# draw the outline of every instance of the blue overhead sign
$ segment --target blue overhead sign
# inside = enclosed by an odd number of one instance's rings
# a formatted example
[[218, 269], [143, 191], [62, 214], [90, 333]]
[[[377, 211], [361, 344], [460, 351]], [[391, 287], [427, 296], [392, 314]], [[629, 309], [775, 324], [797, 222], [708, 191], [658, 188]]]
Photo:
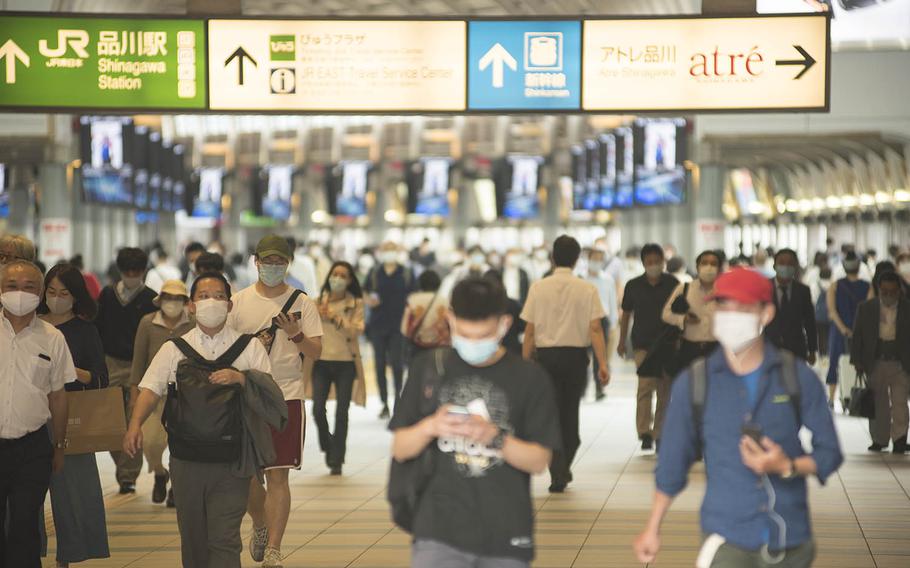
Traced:
[[468, 110], [518, 109], [522, 110], [549, 109], [576, 110], [580, 108], [581, 70], [581, 26], [579, 21], [471, 21], [469, 25], [468, 50]]

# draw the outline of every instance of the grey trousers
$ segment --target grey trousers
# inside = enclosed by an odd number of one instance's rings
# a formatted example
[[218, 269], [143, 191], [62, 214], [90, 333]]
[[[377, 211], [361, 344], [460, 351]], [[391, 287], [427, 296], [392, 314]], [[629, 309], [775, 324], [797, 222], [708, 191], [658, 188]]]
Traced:
[[462, 551], [437, 541], [420, 539], [412, 545], [412, 553], [411, 568], [529, 568], [530, 563], [516, 558], [500, 557], [483, 557]]
[[[768, 564], [762, 557], [760, 552], [747, 551], [726, 543], [719, 548], [711, 564], [711, 568], [807, 568], [811, 567], [816, 555], [815, 545], [812, 540], [798, 547], [787, 550], [785, 556], [782, 561], [776, 564]], [[771, 557], [776, 556], [772, 552]]]
[[876, 417], [870, 421], [870, 434], [874, 442], [887, 448], [890, 440], [896, 440], [907, 436], [910, 423], [910, 410], [907, 403], [910, 379], [899, 361], [877, 361], [870, 377], [870, 385], [874, 392]]
[[[108, 370], [110, 387], [118, 387], [122, 390], [127, 423], [129, 423], [131, 416], [129, 408], [131, 389], [130, 381], [131, 361], [124, 361], [108, 356], [104, 356]], [[116, 479], [119, 484], [130, 483], [135, 483], [141, 472], [143, 460], [142, 453], [138, 452], [133, 458], [120, 451], [109, 452], [116, 465]]]
[[213, 464], [180, 460], [172, 457], [170, 463], [171, 482], [177, 507], [177, 519], [181, 540], [183, 568], [241, 568], [240, 554], [242, 550], [240, 530], [242, 520], [246, 511], [251, 477], [242, 478], [234, 476], [231, 472], [232, 464]]

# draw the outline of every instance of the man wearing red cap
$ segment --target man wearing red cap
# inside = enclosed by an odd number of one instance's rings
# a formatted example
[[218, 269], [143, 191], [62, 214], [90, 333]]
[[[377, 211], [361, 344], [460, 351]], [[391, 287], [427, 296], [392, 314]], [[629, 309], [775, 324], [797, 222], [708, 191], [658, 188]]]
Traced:
[[[650, 520], [633, 545], [640, 562], [653, 562], [660, 548], [660, 526], [674, 498], [685, 488], [689, 469], [702, 450], [706, 463], [707, 487], [701, 511], [701, 528], [706, 537], [697, 565], [718, 568], [748, 567], [809, 568], [816, 554], [809, 518], [806, 477], [814, 474], [822, 484], [838, 469], [843, 459], [825, 393], [816, 374], [801, 360], [784, 354], [762, 338], [762, 330], [775, 316], [771, 282], [759, 273], [748, 269], [734, 269], [716, 280], [714, 298], [717, 303], [713, 332], [723, 347], [681, 374], [673, 386], [656, 473], [656, 492]], [[812, 432], [812, 452], [805, 451], [798, 435], [803, 426]], [[786, 383], [797, 383], [797, 392]]]

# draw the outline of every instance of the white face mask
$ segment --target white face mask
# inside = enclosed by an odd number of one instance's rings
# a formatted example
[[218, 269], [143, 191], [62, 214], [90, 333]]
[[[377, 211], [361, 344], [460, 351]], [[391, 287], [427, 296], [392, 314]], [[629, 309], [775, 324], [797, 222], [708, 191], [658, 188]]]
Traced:
[[46, 303], [51, 314], [56, 315], [61, 315], [69, 313], [72, 309], [74, 302], [71, 296], [64, 297], [60, 296], [46, 296]]
[[32, 293], [21, 291], [4, 292], [0, 297], [0, 303], [2, 303], [3, 309], [16, 316], [24, 316], [35, 311], [40, 303], [40, 299], [38, 295]]
[[699, 279], [703, 282], [707, 284], [713, 284], [716, 279], [718, 275], [718, 268], [715, 266], [709, 265], [706, 265], [699, 267], [698, 272]]
[[653, 278], [657, 278], [662, 274], [664, 269], [663, 265], [657, 264], [659, 265], [652, 265], [645, 266], [645, 271], [648, 277]]
[[761, 337], [762, 329], [760, 314], [735, 311], [717, 311], [714, 316], [713, 334], [725, 349], [734, 353], [740, 353]]
[[380, 251], [379, 256], [380, 261], [384, 264], [393, 264], [398, 262], [399, 257], [397, 252], [393, 250], [389, 250], [385, 251]]
[[176, 300], [161, 301], [161, 310], [166, 317], [173, 319], [175, 319], [182, 316], [184, 312], [184, 302]]
[[910, 277], [910, 261], [905, 261], [898, 264], [898, 270], [901, 275]]
[[508, 268], [517, 268], [521, 265], [522, 261], [521, 256], [511, 255], [506, 257], [505, 262], [505, 266]]
[[195, 315], [198, 322], [202, 325], [209, 328], [215, 328], [221, 326], [227, 319], [229, 305], [227, 301], [212, 299], [201, 300], [195, 303], [196, 311]]

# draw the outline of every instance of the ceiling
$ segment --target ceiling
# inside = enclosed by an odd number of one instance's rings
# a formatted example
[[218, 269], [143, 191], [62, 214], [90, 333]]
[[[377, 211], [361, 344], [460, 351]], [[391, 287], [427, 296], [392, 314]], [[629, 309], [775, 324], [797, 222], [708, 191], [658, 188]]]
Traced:
[[[659, 15], [700, 13], [702, 0], [419, 0], [318, 0], [241, 0], [242, 15], [295, 16], [431, 16], [454, 15], [477, 16], [501, 16], [505, 15], [524, 16], [553, 15], [563, 16], [594, 15]], [[180, 14], [187, 13], [188, 0], [52, 0], [52, 11], [61, 12]], [[204, 0], [196, 4], [206, 4]]]
[[773, 136], [707, 136], [701, 141], [712, 148], [712, 156], [717, 162], [736, 167], [758, 167], [772, 164], [781, 165], [798, 165], [807, 162], [830, 162], [836, 158], [847, 159], [852, 155], [866, 156], [867, 151], [882, 155], [889, 149], [901, 154], [908, 141], [902, 138], [878, 133], [846, 133], [844, 134]]

